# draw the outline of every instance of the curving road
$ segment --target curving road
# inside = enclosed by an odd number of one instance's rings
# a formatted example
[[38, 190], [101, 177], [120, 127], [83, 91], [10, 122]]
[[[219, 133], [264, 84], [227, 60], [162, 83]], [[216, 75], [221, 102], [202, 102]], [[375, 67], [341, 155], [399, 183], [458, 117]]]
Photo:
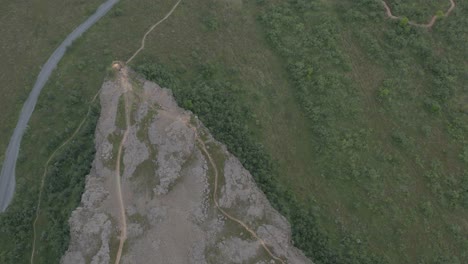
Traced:
[[73, 31], [67, 37], [54, 52], [43, 66], [38, 76], [33, 88], [24, 104], [17, 124], [8, 146], [0, 175], [0, 212], [4, 212], [10, 203], [13, 197], [15, 186], [15, 170], [21, 141], [40, 94], [49, 77], [65, 53], [67, 48], [78, 38], [108, 12], [119, 0], [108, 0], [100, 6], [99, 6], [95, 13]]

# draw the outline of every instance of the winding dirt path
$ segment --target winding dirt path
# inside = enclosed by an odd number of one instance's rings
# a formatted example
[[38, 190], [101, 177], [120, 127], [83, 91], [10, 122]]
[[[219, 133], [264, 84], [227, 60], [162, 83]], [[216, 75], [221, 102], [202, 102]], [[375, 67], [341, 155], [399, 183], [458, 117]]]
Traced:
[[204, 142], [200, 138], [197, 133], [196, 138], [202, 149], [204, 153], [207, 157], [215, 173], [215, 180], [213, 194], [213, 201], [216, 207], [224, 216], [240, 225], [256, 239], [257, 239], [268, 254], [272, 258], [280, 263], [285, 264], [285, 261], [273, 254], [267, 246], [265, 241], [257, 235], [255, 231], [250, 228], [247, 224], [233, 216], [232, 216], [219, 206], [217, 195], [218, 184], [218, 180], [219, 176], [218, 169], [216, 165], [211, 156], [207, 150]]
[[128, 64], [143, 50], [145, 46], [145, 42], [148, 35], [160, 24], [170, 17], [175, 10], [178, 6], [182, 0], [178, 0], [178, 1], [166, 15], [166, 16], [152, 26], [150, 28], [145, 34], [143, 37], [141, 41], [141, 45], [139, 49], [126, 61], [126, 64]]
[[101, 91], [99, 90], [94, 96], [90, 103], [86, 116], [83, 119], [72, 135], [58, 147], [54, 151], [49, 157], [45, 164], [44, 172], [41, 177], [41, 183], [39, 191], [37, 208], [36, 206], [35, 218], [33, 222], [33, 235], [32, 248], [30, 260], [30, 263], [33, 264], [35, 255], [36, 247], [37, 233], [37, 229], [36, 225], [39, 218], [41, 204], [43, 192], [45, 181], [50, 163], [59, 151], [65, 147], [68, 143], [72, 141], [81, 129], [84, 124], [88, 118], [91, 112], [92, 106]]
[[[121, 258], [123, 246], [127, 237], [127, 227], [126, 218], [121, 186], [120, 165], [123, 148], [127, 138], [130, 124], [129, 117], [129, 97], [125, 95], [127, 92], [131, 91], [131, 86], [128, 81], [127, 69], [124, 66], [120, 75], [122, 84], [126, 90], [124, 94], [125, 98], [125, 102], [126, 122], [127, 128], [120, 143], [116, 165], [116, 180], [117, 194], [119, 202], [121, 225], [121, 232], [119, 246], [115, 263], [118, 264]], [[44, 171], [42, 176], [35, 218], [33, 222], [33, 242], [30, 263], [33, 264], [36, 248], [36, 239], [37, 241], [36, 227], [39, 216], [44, 184], [50, 163], [57, 153], [60, 150], [68, 144], [78, 133], [85, 122], [91, 110], [91, 106], [90, 106], [87, 114], [73, 134], [54, 151], [46, 162]], [[141, 46], [127, 61], [127, 63], [131, 62], [145, 46], [146, 37], [160, 24], [169, 18], [178, 6], [182, 0], [179, 0], [168, 13], [148, 30], [143, 37], [141, 42]], [[97, 20], [109, 10], [118, 0], [109, 0], [99, 8], [97, 14], [93, 16], [84, 23], [80, 27], [87, 29], [90, 23], [94, 24]], [[73, 40], [69, 40], [70, 35], [62, 45], [68, 46]], [[100, 90], [94, 97], [91, 103], [93, 103], [99, 94]], [[78, 34], [79, 31], [75, 30], [71, 35]], [[55, 68], [55, 64], [51, 68]]]
[[129, 132], [131, 124], [130, 123], [131, 101], [131, 97], [132, 87], [128, 80], [128, 70], [126, 67], [122, 67], [119, 74], [121, 84], [124, 89], [123, 95], [125, 100], [125, 115], [126, 129], [124, 133], [123, 137], [120, 143], [118, 151], [115, 170], [116, 192], [119, 205], [120, 217], [120, 227], [119, 246], [116, 257], [115, 264], [119, 264], [121, 259], [123, 247], [125, 242], [127, 238], [127, 224], [126, 217], [124, 200], [123, 199], [122, 188], [120, 170], [121, 172], [121, 161], [124, 144], [125, 145]]
[[[122, 191], [120, 169], [121, 171], [121, 159], [124, 146], [128, 136], [130, 125], [131, 97], [132, 87], [128, 80], [128, 68], [127, 68], [119, 63], [119, 75], [121, 84], [124, 89], [125, 103], [125, 111], [126, 129], [119, 146], [115, 170], [116, 190], [119, 205], [120, 215], [120, 227], [119, 246], [114, 264], [119, 264], [122, 256], [123, 247], [127, 238], [127, 225], [124, 201]], [[150, 28], [144, 35], [142, 39], [140, 48], [128, 59], [125, 64], [130, 63], [145, 47], [145, 42], [148, 35], [159, 25], [170, 17], [182, 0], [178, 0], [172, 8], [163, 18], [153, 25]]]
[[[172, 119], [181, 121], [188, 127], [194, 131], [196, 140], [205, 156], [208, 158], [210, 164], [214, 171], [215, 175], [215, 179], [213, 193], [213, 201], [217, 210], [219, 210], [224, 216], [240, 225], [258, 241], [268, 254], [271, 258], [283, 264], [287, 263], [281, 258], [275, 255], [268, 247], [265, 241], [257, 235], [255, 231], [251, 229], [248, 225], [241, 220], [231, 215], [221, 208], [218, 202], [218, 192], [219, 172], [217, 167], [212, 157], [209, 153], [204, 142], [201, 138], [198, 133], [198, 129], [191, 124], [189, 119], [184, 119], [179, 116], [177, 116], [163, 108], [156, 108], [153, 106], [149, 106], [153, 109], [157, 111], [161, 114], [165, 115]], [[137, 97], [141, 100], [145, 100], [141, 94], [134, 92]]]
[[[437, 15], [433, 15], [429, 22], [424, 24], [418, 23], [411, 21], [408, 22], [408, 24], [418, 27], [428, 28], [432, 28], [432, 27], [435, 23], [438, 17]], [[387, 3], [386, 0], [382, 0], [382, 4], [385, 6], [387, 16], [392, 19], [402, 19], [403, 17], [393, 15], [391, 9]], [[444, 14], [445, 17], [449, 16], [450, 14], [456, 6], [456, 4], [454, 0], [450, 0], [451, 5], [450, 7]]]

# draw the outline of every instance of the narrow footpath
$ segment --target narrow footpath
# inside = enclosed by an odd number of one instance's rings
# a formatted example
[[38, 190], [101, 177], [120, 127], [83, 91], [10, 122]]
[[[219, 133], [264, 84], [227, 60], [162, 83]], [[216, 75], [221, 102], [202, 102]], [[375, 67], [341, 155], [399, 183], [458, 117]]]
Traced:
[[[429, 22], [424, 24], [418, 23], [411, 21], [408, 22], [408, 24], [418, 27], [421, 27], [430, 29], [435, 23], [438, 18], [438, 15], [433, 15]], [[391, 9], [387, 3], [386, 0], [382, 0], [382, 4], [383, 4], [386, 10], [387, 17], [391, 18], [396, 20], [403, 19], [403, 17], [393, 15]], [[451, 5], [450, 7], [444, 14], [445, 17], [449, 16], [456, 6], [456, 4], [454, 0], [450, 0]]]
[[[128, 68], [120, 63], [114, 66], [119, 69], [119, 76], [121, 85], [124, 89], [125, 107], [125, 111], [126, 129], [119, 146], [115, 171], [116, 191], [119, 204], [120, 216], [120, 227], [119, 246], [114, 264], [119, 264], [122, 256], [123, 247], [127, 238], [127, 224], [125, 206], [122, 191], [121, 174], [120, 176], [121, 166], [121, 162], [123, 147], [125, 144], [128, 136], [130, 125], [130, 115], [132, 102], [131, 101], [132, 86], [128, 79]], [[176, 9], [182, 0], [178, 0], [169, 12], [160, 20], [150, 27], [148, 31], [144, 35], [141, 41], [141, 46], [126, 62], [126, 64], [130, 63], [145, 47], [145, 42], [147, 37], [156, 27], [169, 18]]]
[[[218, 199], [217, 195], [218, 189], [219, 174], [218, 169], [213, 159], [207, 150], [205, 144], [201, 138], [197, 134], [196, 138], [202, 150], [208, 159], [214, 171], [215, 176], [215, 180], [213, 194], [213, 201], [217, 210], [219, 211], [226, 217], [232, 221], [235, 222], [241, 226], [257, 240], [265, 250], [271, 258], [283, 264], [285, 264], [285, 261], [273, 254], [271, 250], [268, 247], [265, 241], [257, 235], [255, 231], [250, 228], [249, 226], [239, 219], [229, 214], [223, 209], [219, 206]], [[191, 126], [192, 129], [196, 129]]]
[[44, 170], [41, 179], [41, 183], [35, 213], [35, 217], [33, 223], [33, 232], [32, 247], [30, 259], [30, 263], [33, 264], [35, 259], [37, 236], [37, 223], [40, 216], [41, 203], [43, 194], [44, 186], [48, 171], [49, 166], [52, 161], [56, 156], [59, 151], [61, 150], [76, 137], [87, 120], [92, 110], [93, 105], [95, 101], [100, 93], [100, 89], [95, 95], [89, 104], [87, 113], [83, 119], [70, 137], [67, 139], [57, 148], [54, 151], [49, 157], [44, 166]]
[[125, 118], [126, 128], [122, 139], [120, 143], [116, 160], [115, 174], [116, 190], [119, 205], [120, 217], [120, 227], [119, 246], [116, 257], [115, 264], [119, 264], [121, 259], [123, 247], [125, 242], [127, 238], [127, 225], [124, 200], [122, 192], [121, 173], [121, 164], [123, 148], [127, 140], [128, 134], [130, 130], [130, 117], [132, 101], [131, 94], [132, 90], [132, 86], [128, 79], [128, 70], [126, 67], [122, 67], [119, 73], [119, 77], [121, 85], [124, 89], [124, 93], [123, 93], [125, 104]]
[[[233, 216], [227, 212], [219, 205], [218, 198], [219, 172], [218, 168], [211, 155], [207, 149], [204, 141], [199, 135], [197, 128], [191, 124], [189, 119], [183, 119], [168, 112], [163, 108], [158, 108], [150, 107], [161, 114], [163, 114], [172, 119], [176, 119], [182, 122], [193, 131], [194, 131], [196, 139], [200, 149], [205, 157], [207, 158], [214, 173], [214, 184], [212, 192], [213, 192], [212, 198], [216, 209], [223, 215], [228, 219], [238, 224], [248, 232], [251, 236], [257, 240], [269, 256], [276, 262], [283, 264], [287, 263], [283, 259], [275, 255], [270, 249], [265, 241], [257, 235], [255, 231], [251, 228], [243, 221]], [[136, 93], [135, 94], [139, 99], [144, 100], [142, 96]]]

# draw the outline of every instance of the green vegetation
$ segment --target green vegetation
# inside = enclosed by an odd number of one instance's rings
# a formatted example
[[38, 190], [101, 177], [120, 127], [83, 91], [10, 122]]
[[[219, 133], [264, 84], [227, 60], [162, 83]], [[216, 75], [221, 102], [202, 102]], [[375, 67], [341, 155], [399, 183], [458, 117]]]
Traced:
[[[37, 232], [39, 242], [36, 247], [37, 257], [36, 262], [43, 263], [58, 263], [63, 253], [68, 248], [69, 236], [68, 220], [72, 211], [75, 209], [81, 198], [85, 183], [85, 177], [89, 172], [91, 163], [94, 158], [94, 132], [99, 113], [99, 106], [94, 106], [87, 120], [75, 138], [62, 150], [58, 152], [52, 161], [47, 173], [38, 221], [38, 227]], [[20, 203], [14, 203], [5, 214], [0, 217], [1, 235], [12, 240], [3, 240], [0, 245], [4, 253], [0, 257], [0, 263], [27, 263], [30, 255], [25, 250], [32, 245], [32, 220], [35, 216], [35, 210], [37, 206], [37, 200], [31, 198], [31, 190], [39, 188], [21, 184], [16, 190], [19, 197], [29, 197]], [[42, 176], [41, 172], [36, 176]]]
[[[251, 172], [272, 203], [291, 221], [295, 244], [317, 263], [463, 263], [468, 262], [468, 184], [468, 130], [466, 77], [468, 2], [457, 1], [458, 6], [449, 17], [437, 21], [431, 31], [412, 27], [405, 22], [386, 19], [381, 2], [371, 0], [311, 1], [231, 1], [227, 2], [194, 0], [182, 2], [171, 18], [159, 27], [148, 37], [145, 50], [135, 60], [138, 70], [149, 78], [173, 90], [180, 104], [196, 113], [218, 140], [226, 144]], [[0, 215], [0, 263], [26, 263], [30, 251], [31, 227], [43, 165], [50, 153], [66, 139], [84, 116], [89, 100], [100, 87], [108, 67], [113, 60], [125, 60], [138, 48], [141, 35], [171, 8], [173, 1], [130, 1], [122, 0], [113, 11], [73, 45], [44, 90], [24, 140], [17, 172], [17, 191], [14, 202], [6, 214]], [[67, 205], [45, 204], [40, 224], [41, 237], [39, 250], [37, 262], [59, 256], [64, 247], [53, 244], [66, 241], [66, 216], [78, 199], [74, 195]], [[45, 60], [52, 48], [34, 62], [18, 61], [18, 65], [31, 68], [18, 73], [18, 81], [7, 92], [19, 91], [32, 85], [35, 67]], [[4, 95], [12, 102], [5, 112], [5, 117], [18, 110], [27, 92]], [[414, 13], [425, 5], [420, 1], [409, 10], [400, 10], [395, 6], [394, 14], [418, 21]], [[59, 166], [66, 176], [79, 152]], [[425, 21], [439, 10], [446, 10], [447, 2], [440, 0], [441, 6], [420, 17]], [[77, 195], [82, 187], [64, 184], [64, 188]], [[55, 222], [59, 205], [66, 209]], [[11, 132], [13, 121], [7, 121], [8, 126], [5, 135]], [[82, 167], [89, 168], [88, 158], [83, 157]], [[65, 234], [60, 240], [53, 239], [58, 234]], [[51, 186], [51, 177], [47, 177], [46, 186]]]
[[144, 192], [152, 196], [155, 195], [153, 191], [152, 186], [156, 186], [159, 184], [159, 180], [155, 176], [155, 174], [157, 167], [154, 160], [148, 159], [139, 165], [136, 169], [131, 179], [134, 185], [138, 186], [141, 192]]
[[[292, 1], [269, 9], [262, 14], [262, 21], [267, 29], [267, 37], [272, 45], [285, 59], [290, 76], [303, 109], [310, 121], [314, 142], [312, 146], [319, 155], [314, 161], [314, 169], [326, 187], [312, 192], [319, 205], [332, 212], [341, 229], [349, 231], [361, 241], [369, 241], [369, 252], [377, 253], [383, 259], [392, 263], [436, 262], [444, 258], [466, 262], [468, 240], [454, 240], [448, 231], [450, 225], [460, 226], [460, 232], [468, 235], [468, 228], [463, 222], [467, 212], [466, 196], [467, 164], [458, 158], [466, 141], [468, 132], [466, 112], [462, 112], [457, 97], [466, 95], [463, 83], [466, 66], [461, 58], [468, 55], [466, 48], [456, 49], [459, 45], [450, 41], [468, 21], [464, 16], [455, 14], [449, 23], [440, 20], [431, 34], [375, 15], [381, 4], [370, 1], [344, 1], [330, 6], [320, 5], [306, 5], [299, 1]], [[426, 216], [416, 209], [419, 205], [428, 202], [436, 208], [437, 214]], [[336, 192], [340, 200], [335, 206], [330, 203], [330, 196], [322, 198], [320, 192]], [[339, 241], [341, 236], [336, 236], [337, 226], [328, 224], [324, 227], [330, 231], [332, 241]], [[410, 242], [416, 237], [426, 242], [415, 245]], [[327, 9], [330, 15], [325, 19], [318, 15]], [[421, 135], [424, 128], [432, 132]], [[329, 219], [323, 223], [334, 223]]]
[[[51, 1], [17, 2], [2, 3], [2, 7], [0, 11], [0, 18], [2, 42], [0, 53], [2, 60], [0, 79], [1, 86], [0, 91], [2, 95], [0, 101], [1, 108], [0, 119], [3, 123], [0, 127], [0, 157], [2, 161], [9, 140], [17, 121], [18, 116], [22, 106], [33, 86], [41, 66], [69, 33], [88, 16], [94, 12], [101, 0], [84, 1], [80, 0], [71, 0], [67, 2], [56, 0]], [[74, 63], [80, 64], [80, 60]]]
[[[132, 24], [125, 32], [119, 24], [130, 19], [132, 15], [108, 15], [69, 48], [67, 53], [43, 90], [22, 143], [16, 174], [17, 185], [14, 200], [6, 212], [0, 215], [0, 263], [28, 263], [31, 252], [32, 240], [32, 229], [42, 173], [47, 159], [54, 150], [72, 134], [87, 113], [89, 103], [101, 86], [111, 64], [116, 59], [128, 57], [139, 44], [139, 39], [150, 24], [153, 16], [162, 16], [172, 3], [157, 4], [147, 1], [138, 5], [123, 1], [117, 7], [123, 10], [135, 12], [143, 16], [138, 19], [132, 19]], [[51, 177], [47, 176], [45, 184], [46, 192], [51, 190], [55, 180], [64, 188], [60, 193], [48, 193], [43, 196], [38, 228], [36, 263], [58, 263], [59, 259], [68, 245], [68, 219], [72, 210], [78, 206], [84, 186], [83, 184], [90, 167], [94, 149], [93, 139], [96, 120], [90, 118], [84, 131], [92, 133], [76, 139], [68, 145], [65, 152], [60, 154]], [[15, 113], [18, 112], [33, 84], [42, 64], [62, 39], [83, 19], [80, 6], [67, 3], [67, 8], [59, 8], [60, 4], [48, 9], [60, 12], [59, 19], [69, 19], [65, 23], [49, 24], [50, 34], [42, 39], [30, 37], [22, 42], [29, 43], [36, 48], [50, 47], [41, 52], [31, 48], [32, 61], [20, 60], [22, 50], [17, 46], [16, 53], [12, 52], [16, 65], [21, 65], [26, 71], [18, 70], [17, 83], [5, 78], [4, 83], [11, 84], [2, 98], [7, 98], [1, 115], [12, 116], [5, 119], [2, 129], [6, 128], [1, 146], [6, 146], [16, 118]], [[28, 20], [28, 24], [20, 25], [28, 28], [24, 30], [25, 34], [36, 27], [42, 27], [41, 20], [32, 22]], [[85, 14], [90, 15], [100, 1], [93, 1]], [[49, 203], [49, 197], [61, 197], [62, 200]], [[21, 29], [19, 24], [18, 28], [10, 27], [13, 35], [19, 35], [15, 30]], [[12, 2], [12, 8], [23, 9], [22, 3], [14, 7]], [[64, 29], [52, 31], [56, 26], [63, 26]], [[60, 175], [61, 182], [56, 180], [52, 175]], [[7, 44], [19, 44], [6, 38]], [[46, 12], [37, 11], [42, 15], [50, 19]], [[1, 79], [5, 76], [9, 78], [16, 75], [2, 74]], [[24, 19], [29, 16], [25, 14], [18, 18]], [[152, 8], [148, 9], [145, 4], [151, 4]], [[11, 103], [19, 105], [9, 108]], [[58, 36], [52, 37], [52, 33]]]
[[[414, 263], [421, 259], [424, 263], [463, 262], [467, 256], [468, 239], [454, 239], [451, 226], [456, 229], [460, 238], [468, 231], [463, 219], [467, 216], [466, 164], [463, 160], [468, 123], [458, 96], [466, 96], [462, 85], [466, 50], [449, 38], [459, 38], [457, 23], [467, 23], [466, 19], [455, 13], [450, 24], [440, 20], [432, 34], [411, 27], [406, 23], [386, 20], [380, 3], [371, 1], [342, 1], [338, 4], [324, 4], [318, 1], [308, 4], [301, 1], [289, 1], [285, 3], [261, 6], [260, 20], [267, 40], [284, 62], [291, 89], [306, 118], [308, 137], [292, 139], [294, 132], [284, 131], [277, 137], [293, 145], [272, 141], [272, 134], [282, 130], [268, 127], [259, 117], [265, 116], [260, 92], [252, 91], [245, 81], [246, 74], [240, 68], [231, 69], [229, 60], [218, 54], [227, 63], [213, 62], [203, 63], [203, 58], [197, 57], [199, 63], [189, 69], [164, 61], [164, 56], [159, 56], [159, 64], [143, 64], [139, 69], [146, 77], [173, 89], [180, 104], [196, 113], [220, 141], [224, 142], [252, 173], [271, 201], [292, 223], [295, 243], [318, 263]], [[273, 114], [283, 109], [294, 110], [292, 105], [276, 105], [277, 109], [265, 108]], [[284, 156], [284, 150], [278, 151], [277, 144], [294, 150], [290, 159]], [[253, 94], [257, 101], [253, 108], [246, 98]], [[425, 243], [411, 243], [414, 238], [423, 239]], [[303, 170], [292, 172], [291, 164]], [[284, 119], [280, 119], [274, 124], [280, 127]], [[452, 50], [442, 46], [461, 47]], [[257, 129], [264, 133], [262, 141]], [[259, 139], [268, 149], [259, 144]]]
[[42, 258], [38, 258], [37, 262], [41, 263], [52, 262], [58, 262], [66, 249], [68, 248], [69, 236], [68, 220], [72, 212], [81, 201], [81, 197], [85, 184], [85, 176], [89, 173], [95, 152], [94, 141], [95, 126], [99, 116], [99, 109], [95, 107], [82, 131], [79, 136], [70, 143], [67, 147], [54, 161], [52, 167], [47, 176], [47, 183], [44, 187], [44, 193], [39, 218], [48, 221], [53, 220], [52, 223], [43, 225], [37, 230], [41, 243], [38, 244], [37, 251]]
[[[125, 95], [121, 95], [119, 98], [117, 111], [115, 124], [117, 128], [118, 133], [125, 130], [126, 128], [126, 120], [125, 99]], [[120, 142], [118, 142], [117, 145], [118, 146]]]
[[[216, 138], [227, 145], [232, 153], [238, 157], [246, 168], [251, 172], [257, 183], [267, 195], [271, 203], [283, 213], [292, 223], [296, 245], [304, 249], [310, 256], [330, 263], [343, 262], [348, 259], [359, 263], [367, 263], [373, 259], [367, 256], [361, 249], [353, 248], [354, 252], [333, 252], [329, 245], [327, 236], [319, 228], [316, 221], [317, 215], [313, 212], [313, 208], [299, 202], [291, 192], [283, 187], [278, 180], [278, 173], [270, 156], [263, 146], [257, 142], [245, 124], [252, 118], [252, 113], [241, 100], [242, 91], [230, 84], [237, 81], [231, 79], [232, 77], [222, 70], [221, 66], [201, 65], [195, 79], [178, 78], [163, 67], [157, 64], [144, 64], [136, 69], [151, 80], [172, 88], [179, 103], [184, 107], [199, 115], [202, 121]], [[342, 243], [348, 246], [353, 243], [351, 239]]]

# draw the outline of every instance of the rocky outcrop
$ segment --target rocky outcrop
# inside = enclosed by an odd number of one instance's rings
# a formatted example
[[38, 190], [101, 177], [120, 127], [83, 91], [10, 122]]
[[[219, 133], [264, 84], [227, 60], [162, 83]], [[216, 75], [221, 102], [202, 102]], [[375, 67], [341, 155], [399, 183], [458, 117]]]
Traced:
[[[205, 152], [201, 150], [199, 140], [203, 140], [209, 156], [214, 159], [219, 172], [218, 201], [220, 207], [249, 226], [268, 247], [274, 255], [283, 259], [283, 263], [310, 263], [299, 250], [292, 246], [290, 226], [285, 218], [272, 208], [265, 196], [256, 186], [252, 176], [224, 146], [213, 138], [193, 114], [178, 107], [170, 91], [140, 78], [133, 77], [131, 117], [128, 136], [123, 149], [121, 181], [127, 222], [127, 233], [121, 263], [282, 263], [270, 256], [262, 246], [260, 240], [254, 237], [241, 226], [224, 215], [217, 209], [213, 200], [214, 174]], [[91, 173], [87, 178], [87, 183], [80, 207], [75, 210], [70, 218], [71, 238], [69, 249], [62, 259], [62, 263], [113, 263], [120, 234], [119, 216], [114, 175], [115, 154], [123, 131], [118, 125], [120, 114], [119, 99], [125, 91], [117, 79], [105, 82], [102, 88], [101, 99], [102, 112], [96, 132], [96, 155]]]

